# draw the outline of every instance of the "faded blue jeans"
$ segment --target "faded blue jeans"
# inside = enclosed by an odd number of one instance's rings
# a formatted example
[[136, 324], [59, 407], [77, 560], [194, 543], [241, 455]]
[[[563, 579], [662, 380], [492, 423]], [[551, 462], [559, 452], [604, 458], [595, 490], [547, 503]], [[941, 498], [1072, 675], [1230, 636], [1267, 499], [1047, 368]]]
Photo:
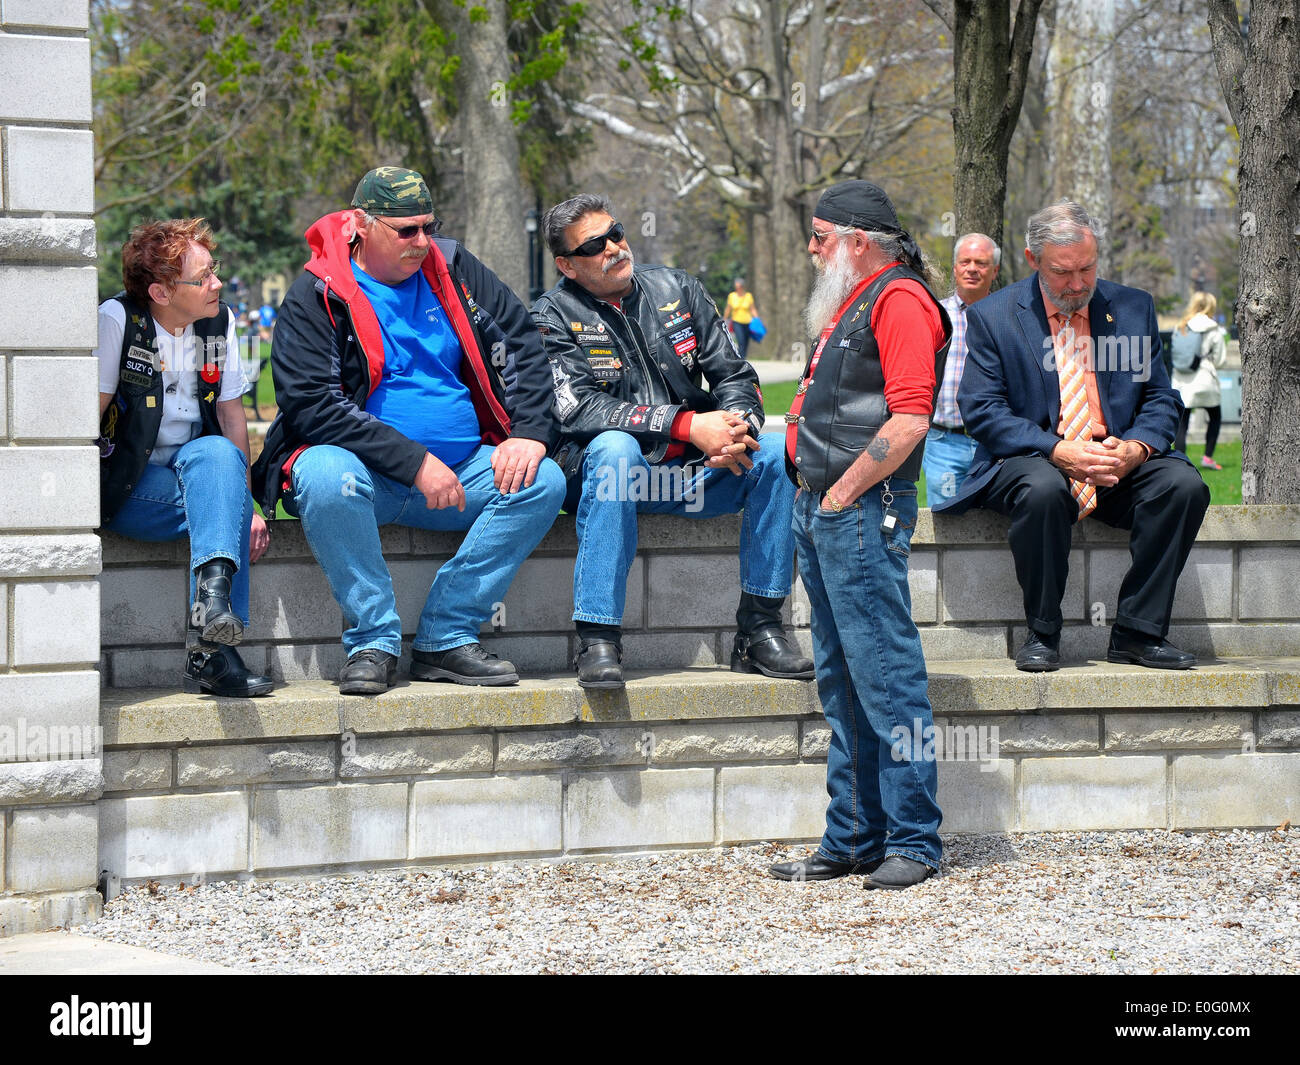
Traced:
[[976, 448], [976, 441], [971, 437], [932, 426], [928, 431], [924, 447], [923, 468], [925, 472], [928, 501], [932, 506], [947, 501], [956, 495], [972, 464]]
[[784, 472], [784, 444], [779, 434], [762, 434], [759, 451], [749, 453], [754, 465], [740, 477], [723, 468], [683, 467], [681, 459], [651, 465], [646, 460], [634, 435], [610, 430], [592, 439], [585, 452], [576, 512], [578, 551], [574, 574], [574, 620], [620, 627], [625, 605], [627, 575], [637, 550], [637, 513], [663, 513], [702, 519], [743, 510], [739, 552], [740, 587], [752, 595], [775, 598], [789, 595], [793, 574], [793, 543], [789, 521], [795, 488]]
[[918, 512], [915, 484], [893, 478], [890, 482], [899, 519], [893, 532], [881, 531], [884, 512], [880, 485], [874, 486], [839, 514], [820, 509], [821, 496], [803, 490], [795, 500], [793, 526], [801, 578], [810, 601], [813, 644], [819, 697], [831, 731], [827, 772], [828, 807], [820, 854], [833, 861], [859, 863], [897, 855], [938, 868], [941, 853], [935, 760], [911, 761], [912, 743], [898, 743], [900, 726], [908, 737], [933, 725], [920, 637], [912, 619], [907, 576], [910, 543]]
[[151, 542], [174, 541], [188, 534], [191, 550], [189, 603], [193, 603], [195, 588], [194, 570], [215, 558], [231, 559], [237, 566], [231, 589], [232, 611], [249, 626], [249, 545], [252, 502], [247, 483], [247, 461], [241, 451], [224, 436], [210, 435], [196, 438], [181, 446], [166, 466], [148, 464], [130, 496], [104, 528], [133, 539]]
[[504, 597], [518, 569], [551, 526], [564, 497], [564, 475], [551, 459], [543, 459], [533, 484], [507, 496], [496, 490], [490, 460], [493, 447], [481, 445], [453, 469], [464, 489], [466, 509], [428, 509], [422, 492], [370, 470], [354, 453], [329, 444], [307, 448], [292, 465], [293, 500], [286, 499], [286, 508], [300, 516], [304, 534], [344, 615], [343, 645], [348, 656], [362, 649], [373, 648], [401, 656], [401, 622], [397, 612], [391, 577], [383, 557], [378, 526], [391, 523], [432, 530], [467, 532], [456, 554], [436, 571], [412, 644], [420, 651], [443, 651], [478, 641], [480, 627]]

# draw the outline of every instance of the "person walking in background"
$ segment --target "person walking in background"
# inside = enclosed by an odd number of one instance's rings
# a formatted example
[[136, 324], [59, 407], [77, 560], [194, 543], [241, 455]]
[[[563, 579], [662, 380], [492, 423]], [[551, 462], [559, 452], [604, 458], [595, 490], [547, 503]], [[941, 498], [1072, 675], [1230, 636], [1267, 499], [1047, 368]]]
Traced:
[[734, 290], [728, 294], [723, 319], [729, 323], [741, 359], [746, 359], [750, 336], [749, 325], [758, 314], [753, 294], [747, 290], [744, 278], [737, 278], [734, 282]]
[[1171, 345], [1173, 361], [1172, 383], [1180, 395], [1184, 407], [1181, 416], [1174, 445], [1175, 450], [1186, 452], [1186, 438], [1191, 412], [1195, 408], [1205, 408], [1207, 415], [1205, 449], [1200, 466], [1213, 470], [1221, 470], [1222, 466], [1213, 459], [1221, 423], [1221, 397], [1218, 370], [1226, 360], [1226, 344], [1221, 330], [1213, 318], [1218, 303], [1212, 293], [1194, 292], [1174, 332]]

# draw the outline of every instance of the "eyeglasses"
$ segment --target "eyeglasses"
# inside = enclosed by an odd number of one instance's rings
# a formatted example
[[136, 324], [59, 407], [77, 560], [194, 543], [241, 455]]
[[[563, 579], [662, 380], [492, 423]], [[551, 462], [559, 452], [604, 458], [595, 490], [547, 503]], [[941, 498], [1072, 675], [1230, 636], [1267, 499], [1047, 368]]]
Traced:
[[603, 252], [607, 241], [612, 241], [617, 244], [622, 242], [625, 237], [625, 229], [622, 223], [615, 222], [606, 233], [589, 238], [570, 251], [563, 253], [565, 257], [590, 257], [595, 256]]
[[834, 233], [834, 230], [823, 232], [819, 232], [815, 229], [811, 231], [811, 239], [819, 246]]
[[222, 264], [220, 259], [212, 259], [209, 266], [198, 280], [178, 280], [175, 284], [197, 287], [203, 287], [207, 286], [214, 276], [220, 271]]
[[395, 226], [376, 216], [376, 221], [380, 222], [396, 234], [400, 240], [412, 240], [419, 232], [423, 232], [426, 238], [432, 239], [439, 231], [442, 223], [440, 219], [435, 218], [429, 222], [419, 225]]

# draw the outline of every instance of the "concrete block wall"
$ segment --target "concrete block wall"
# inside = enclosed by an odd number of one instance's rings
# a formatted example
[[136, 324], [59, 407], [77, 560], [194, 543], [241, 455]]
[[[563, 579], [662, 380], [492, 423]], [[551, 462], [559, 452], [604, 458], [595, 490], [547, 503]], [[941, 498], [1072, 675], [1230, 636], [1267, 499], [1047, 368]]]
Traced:
[[[823, 832], [828, 731], [811, 684], [696, 670], [640, 673], [623, 693], [584, 693], [568, 681], [534, 682], [516, 693], [468, 693], [448, 685], [406, 684], [374, 699], [346, 699], [326, 684], [300, 685], [283, 707], [268, 699], [218, 704], [180, 695], [108, 694], [105, 699], [105, 793], [100, 805], [100, 866], [125, 879], [257, 876], [526, 857], [591, 855], [764, 841], [813, 841]], [[964, 667], [931, 674], [940, 790], [945, 834], [1080, 829], [1205, 829], [1273, 826], [1300, 816], [1300, 662], [1240, 661], [1176, 676], [1115, 665], [1034, 677], [1003, 664], [978, 674]], [[60, 829], [72, 835], [83, 829], [73, 818]]]
[[[1178, 587], [1170, 639], [1206, 657], [1300, 654], [1300, 601], [1294, 576], [1300, 557], [1300, 507], [1211, 507]], [[738, 596], [738, 516], [697, 521], [665, 516], [642, 516], [638, 556], [629, 574], [624, 630], [628, 666], [667, 669], [728, 664]], [[936, 519], [924, 509], [914, 536], [909, 578], [913, 612], [928, 662], [1007, 658], [1024, 640], [1022, 599], [1006, 542], [1006, 520], [990, 513]], [[137, 544], [106, 534], [100, 596], [105, 683], [112, 687], [177, 687], [181, 666], [188, 546]], [[250, 665], [284, 682], [334, 678], [342, 664], [340, 612], [296, 522], [275, 522], [270, 551], [252, 572], [252, 625], [241, 651]], [[568, 673], [575, 649], [572, 633], [572, 576], [576, 542], [572, 517], [562, 515], [520, 572], [483, 631], [484, 642], [532, 675]], [[1126, 534], [1092, 522], [1077, 529], [1063, 608], [1068, 626], [1063, 646], [1076, 660], [1103, 657], [1120, 581], [1128, 563]], [[382, 536], [406, 636], [412, 635], [436, 568], [459, 546], [458, 536], [388, 526]], [[810, 651], [807, 599], [797, 581], [787, 612], [797, 640]]]
[[96, 285], [88, 7], [86, 0], [0, 0], [0, 484], [0, 747], [0, 936], [86, 920], [98, 913], [98, 799], [103, 786], [99, 723], [99, 644], [101, 543], [93, 531], [98, 523], [96, 364], [90, 354], [96, 340]]

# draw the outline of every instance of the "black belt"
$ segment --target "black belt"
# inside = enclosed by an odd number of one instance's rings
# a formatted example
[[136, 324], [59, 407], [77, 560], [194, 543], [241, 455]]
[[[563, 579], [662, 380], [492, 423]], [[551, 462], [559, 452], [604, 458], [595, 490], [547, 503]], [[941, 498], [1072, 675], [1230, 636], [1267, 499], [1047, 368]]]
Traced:
[[964, 426], [949, 426], [934, 422], [932, 424], [934, 428], [946, 432], [969, 437], [970, 435]]

